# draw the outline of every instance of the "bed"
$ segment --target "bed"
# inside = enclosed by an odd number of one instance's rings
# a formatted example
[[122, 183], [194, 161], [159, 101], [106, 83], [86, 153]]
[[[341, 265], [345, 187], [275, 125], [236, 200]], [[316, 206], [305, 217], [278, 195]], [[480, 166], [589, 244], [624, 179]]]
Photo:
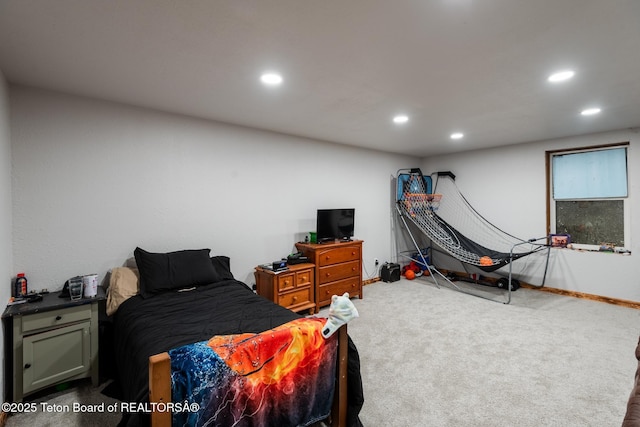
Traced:
[[622, 423], [622, 427], [640, 427], [640, 338], [635, 349], [635, 357], [638, 362], [634, 376], [633, 387], [628, 398], [625, 416]]
[[[234, 279], [229, 267], [229, 258], [224, 256], [209, 257], [209, 250], [184, 251], [156, 254], [137, 248], [134, 253], [138, 270], [128, 267], [120, 267], [112, 270], [106, 311], [113, 317], [114, 353], [117, 376], [122, 392], [122, 401], [128, 403], [171, 402], [171, 385], [167, 377], [171, 375], [170, 361], [166, 352], [219, 337], [241, 334], [260, 334], [297, 322], [304, 317], [254, 294], [246, 284]], [[358, 416], [363, 401], [357, 350], [343, 328], [336, 335], [340, 344], [336, 353], [336, 363], [344, 370], [337, 375], [345, 381], [336, 383], [331, 421], [334, 426], [341, 420], [348, 426], [361, 426]], [[157, 425], [171, 425], [170, 412], [140, 410], [141, 406], [131, 412], [124, 412], [120, 426]], [[244, 425], [253, 425], [249, 419]]]

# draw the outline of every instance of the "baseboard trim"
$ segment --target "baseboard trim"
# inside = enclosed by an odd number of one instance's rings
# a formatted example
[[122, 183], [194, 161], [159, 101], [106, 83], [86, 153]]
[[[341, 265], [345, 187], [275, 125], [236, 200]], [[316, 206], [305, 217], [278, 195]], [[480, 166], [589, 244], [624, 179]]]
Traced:
[[382, 279], [379, 277], [375, 277], [373, 278], [364, 280], [362, 283], [363, 286], [368, 285], [379, 281]]
[[640, 302], [602, 296], [574, 291], [547, 287], [540, 287], [521, 282], [521, 287], [561, 295], [584, 299], [622, 306], [635, 309], [640, 309]]

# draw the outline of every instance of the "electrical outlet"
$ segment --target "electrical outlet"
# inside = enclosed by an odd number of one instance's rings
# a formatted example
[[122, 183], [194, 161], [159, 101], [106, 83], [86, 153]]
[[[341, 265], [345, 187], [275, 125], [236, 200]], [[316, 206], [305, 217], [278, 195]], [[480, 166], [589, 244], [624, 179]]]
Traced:
[[374, 262], [375, 266], [378, 266], [379, 265], [379, 261], [378, 258], [374, 258]]

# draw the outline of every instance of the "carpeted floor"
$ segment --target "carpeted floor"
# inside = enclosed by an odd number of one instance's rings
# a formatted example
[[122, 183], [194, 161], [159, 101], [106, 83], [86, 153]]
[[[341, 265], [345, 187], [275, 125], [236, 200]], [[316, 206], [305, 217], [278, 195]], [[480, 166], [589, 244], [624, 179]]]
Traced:
[[[435, 286], [425, 280], [403, 281], [392, 283], [377, 282], [364, 288], [364, 300], [353, 299], [361, 315], [349, 325], [349, 333], [360, 352], [365, 398], [361, 419], [366, 427], [389, 426], [475, 426], [563, 426], [617, 426], [621, 424], [636, 367], [634, 354], [640, 322], [640, 310], [524, 289], [514, 292], [512, 304], [504, 305]], [[6, 426], [108, 426], [117, 424], [121, 414], [60, 413], [48, 414], [39, 410], [36, 414], [11, 415]], [[38, 402], [61, 404], [116, 402], [92, 388], [88, 382], [80, 382], [78, 386], [66, 391], [38, 398]]]
[[439, 289], [423, 280], [403, 281], [392, 283], [376, 283], [365, 288], [365, 299], [355, 301], [361, 316], [349, 325], [349, 333], [360, 350], [366, 401], [360, 418], [366, 426], [582, 426], [619, 426], [623, 418], [637, 363], [634, 356], [640, 325], [640, 311], [607, 304], [524, 289], [514, 292], [511, 305], [504, 305], [443, 288]]
[[[107, 411], [109, 405], [117, 405], [119, 401], [106, 396], [100, 393], [108, 384], [103, 384], [97, 388], [92, 387], [90, 379], [74, 381], [69, 389], [48, 394], [39, 393], [29, 397], [24, 401], [36, 403], [37, 412], [31, 413], [14, 413], [8, 419], [6, 427], [20, 426], [47, 427], [86, 427], [116, 426], [122, 417], [119, 410], [112, 412]], [[105, 411], [89, 412], [86, 409], [93, 408], [100, 409], [99, 404], [104, 404]], [[74, 405], [87, 405], [75, 408]]]

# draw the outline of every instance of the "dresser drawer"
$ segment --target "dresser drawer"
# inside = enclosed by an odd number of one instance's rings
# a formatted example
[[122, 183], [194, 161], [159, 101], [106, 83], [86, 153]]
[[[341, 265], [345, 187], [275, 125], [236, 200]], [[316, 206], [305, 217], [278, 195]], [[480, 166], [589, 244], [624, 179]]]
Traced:
[[334, 264], [339, 263], [350, 261], [360, 260], [360, 246], [348, 246], [346, 247], [342, 247], [330, 249], [323, 251], [318, 254], [318, 263], [320, 267]]
[[311, 287], [307, 287], [296, 291], [283, 294], [279, 295], [278, 300], [278, 304], [284, 307], [292, 309], [301, 304], [306, 304], [313, 300], [311, 295], [312, 289]]
[[347, 292], [352, 296], [363, 297], [362, 282], [362, 240], [354, 240], [347, 242], [338, 242], [322, 244], [304, 243], [300, 242], [295, 244], [297, 249], [314, 262], [315, 268], [313, 275], [312, 286], [316, 304], [316, 313], [322, 307], [329, 305], [333, 295], [341, 295]]
[[319, 286], [318, 289], [318, 300], [321, 305], [327, 305], [330, 303], [332, 295], [342, 295], [347, 291], [351, 297], [360, 295], [361, 284], [359, 283], [361, 277], [357, 276], [328, 284]]
[[323, 267], [319, 268], [319, 278], [320, 284], [328, 283], [334, 281], [344, 279], [350, 277], [357, 276], [361, 273], [359, 272], [360, 266], [360, 262], [359, 260]]
[[22, 332], [25, 333], [45, 328], [57, 327], [84, 320], [88, 320], [91, 319], [91, 304], [87, 304], [79, 306], [61, 309], [26, 315], [22, 319]]

